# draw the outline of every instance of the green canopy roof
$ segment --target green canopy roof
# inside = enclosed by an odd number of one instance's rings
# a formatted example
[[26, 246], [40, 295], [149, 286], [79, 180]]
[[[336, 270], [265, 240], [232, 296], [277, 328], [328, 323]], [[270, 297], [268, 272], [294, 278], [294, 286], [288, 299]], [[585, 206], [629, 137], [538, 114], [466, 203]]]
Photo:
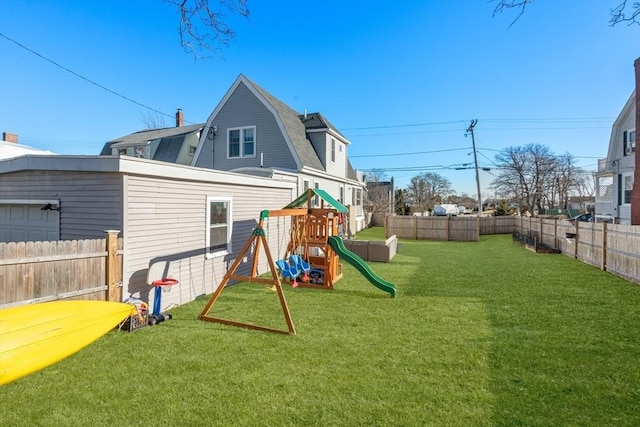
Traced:
[[349, 211], [346, 207], [336, 200], [325, 191], [320, 189], [309, 188], [306, 192], [301, 195], [296, 199], [286, 206], [284, 209], [290, 208], [305, 207], [308, 205], [308, 201], [311, 197], [318, 196], [328, 204], [334, 208], [340, 213], [346, 213]]

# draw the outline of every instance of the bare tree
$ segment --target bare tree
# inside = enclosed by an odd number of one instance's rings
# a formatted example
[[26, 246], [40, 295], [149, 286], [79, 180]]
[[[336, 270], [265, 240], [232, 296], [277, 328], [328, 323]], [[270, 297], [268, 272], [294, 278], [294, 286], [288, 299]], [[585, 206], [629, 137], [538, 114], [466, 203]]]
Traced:
[[[634, 24], [640, 24], [640, 1], [629, 2], [626, 0], [621, 0], [617, 6], [610, 11], [610, 25], [614, 26], [619, 23], [626, 22], [630, 25]], [[495, 4], [493, 16], [510, 9], [519, 9], [518, 14], [508, 27], [511, 27], [523, 14], [526, 7], [535, 0], [490, 0], [488, 1]]]
[[156, 111], [149, 110], [145, 110], [145, 111], [139, 114], [139, 120], [144, 124], [146, 129], [158, 129], [167, 127], [165, 121], [165, 117]]
[[200, 52], [208, 51], [218, 54], [221, 48], [227, 46], [236, 35], [227, 22], [230, 15], [237, 15], [244, 18], [248, 18], [250, 14], [247, 4], [247, 0], [163, 0], [175, 7], [179, 14], [179, 32], [181, 45], [187, 53], [193, 54], [195, 58], [202, 58]]
[[588, 196], [593, 195], [593, 184], [588, 183], [594, 179], [588, 173], [576, 166], [574, 157], [568, 153], [558, 156], [554, 154], [545, 146], [538, 144], [530, 144], [523, 147], [508, 147], [495, 156], [500, 172], [491, 185], [497, 195], [516, 203], [523, 209], [559, 207], [567, 209], [570, 196]]
[[410, 208], [407, 203], [407, 189], [399, 189], [395, 191], [395, 213], [399, 215], [406, 215], [410, 213]]
[[374, 169], [366, 174], [367, 186], [367, 209], [371, 212], [393, 212], [394, 187], [393, 178], [389, 181], [386, 174], [382, 169]]
[[447, 197], [455, 192], [452, 190], [451, 183], [447, 178], [433, 172], [426, 172], [412, 178], [407, 189], [407, 196], [413, 209], [422, 212], [433, 209], [434, 206], [439, 203]]

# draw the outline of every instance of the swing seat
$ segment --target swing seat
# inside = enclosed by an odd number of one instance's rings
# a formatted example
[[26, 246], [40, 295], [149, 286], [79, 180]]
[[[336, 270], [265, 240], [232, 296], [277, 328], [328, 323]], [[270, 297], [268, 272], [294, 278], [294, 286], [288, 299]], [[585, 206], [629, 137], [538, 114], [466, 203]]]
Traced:
[[297, 284], [296, 280], [299, 274], [300, 274], [296, 266], [290, 264], [284, 260], [276, 260], [276, 265], [280, 271], [282, 277], [289, 278], [292, 280], [292, 286], [297, 288]]
[[295, 265], [297, 269], [304, 273], [308, 273], [309, 272], [311, 268], [309, 263], [304, 261], [302, 257], [299, 255], [294, 254], [289, 256], [289, 258], [291, 262]]
[[300, 255], [293, 254], [288, 258], [298, 270], [300, 272], [304, 275], [301, 279], [305, 283], [309, 281], [309, 271], [311, 270], [310, 263], [304, 261]]

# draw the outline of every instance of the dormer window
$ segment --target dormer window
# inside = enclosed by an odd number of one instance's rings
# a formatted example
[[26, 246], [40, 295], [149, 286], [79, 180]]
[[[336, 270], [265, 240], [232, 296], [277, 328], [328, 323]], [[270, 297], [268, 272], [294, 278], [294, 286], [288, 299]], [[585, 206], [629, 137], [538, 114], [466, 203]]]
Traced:
[[233, 128], [228, 130], [228, 158], [232, 158], [255, 157], [255, 136], [256, 126], [251, 127]]

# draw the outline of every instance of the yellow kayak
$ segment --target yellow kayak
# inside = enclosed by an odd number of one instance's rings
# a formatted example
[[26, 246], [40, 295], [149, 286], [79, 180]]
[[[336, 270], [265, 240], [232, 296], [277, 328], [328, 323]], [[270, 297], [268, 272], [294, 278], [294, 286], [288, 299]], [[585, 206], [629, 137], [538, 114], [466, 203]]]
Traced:
[[110, 331], [134, 312], [135, 308], [131, 304], [99, 301], [57, 301], [14, 307], [0, 310], [0, 385], [3, 385], [51, 365], [77, 352]]

